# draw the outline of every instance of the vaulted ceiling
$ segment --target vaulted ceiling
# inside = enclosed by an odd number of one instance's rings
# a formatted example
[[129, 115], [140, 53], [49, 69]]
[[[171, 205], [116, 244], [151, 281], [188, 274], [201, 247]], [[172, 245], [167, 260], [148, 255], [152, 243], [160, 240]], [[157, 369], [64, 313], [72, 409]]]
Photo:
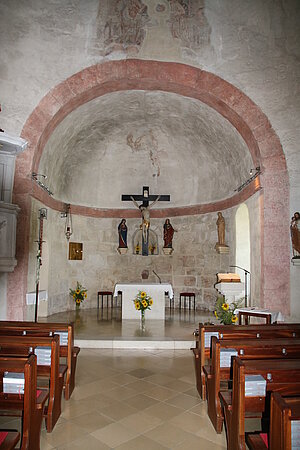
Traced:
[[45, 146], [39, 167], [39, 172], [46, 174], [48, 178], [47, 183], [54, 193], [54, 198], [70, 203], [99, 208], [125, 208], [130, 205], [121, 202], [121, 193], [140, 193], [143, 185], [148, 185], [152, 194], [171, 194], [171, 207], [210, 203], [233, 196], [235, 189], [249, 177], [249, 169], [253, 166], [248, 148], [236, 129], [220, 114], [202, 102], [176, 94], [157, 91], [140, 91], [135, 90], [115, 92], [99, 97], [79, 107], [68, 115], [56, 128]]

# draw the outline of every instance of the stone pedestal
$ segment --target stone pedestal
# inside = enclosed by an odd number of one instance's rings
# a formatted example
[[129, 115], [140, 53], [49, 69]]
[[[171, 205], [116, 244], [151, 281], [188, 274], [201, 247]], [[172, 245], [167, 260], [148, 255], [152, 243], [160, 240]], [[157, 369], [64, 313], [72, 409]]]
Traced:
[[163, 249], [163, 253], [166, 255], [171, 255], [173, 253], [174, 249], [173, 248], [169, 248], [165, 247]]
[[119, 254], [123, 255], [127, 253], [128, 252], [128, 248], [124, 248], [120, 247], [118, 249]]
[[220, 282], [215, 285], [215, 287], [219, 293], [225, 296], [225, 301], [229, 304], [233, 302], [238, 298], [239, 298], [244, 291], [244, 288], [245, 284], [241, 282]]
[[229, 253], [229, 247], [226, 245], [222, 245], [217, 243], [215, 246], [216, 251], [220, 254], [224, 254]]

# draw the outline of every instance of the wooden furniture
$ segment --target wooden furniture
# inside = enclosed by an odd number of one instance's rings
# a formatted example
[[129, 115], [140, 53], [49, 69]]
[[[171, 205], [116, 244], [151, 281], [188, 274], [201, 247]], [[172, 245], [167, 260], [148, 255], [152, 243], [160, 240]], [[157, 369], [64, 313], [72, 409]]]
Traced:
[[0, 321], [0, 335], [7, 335], [11, 334], [24, 335], [30, 335], [51, 336], [58, 333], [67, 334], [67, 338], [65, 342], [60, 336], [60, 357], [66, 359], [67, 367], [67, 371], [65, 379], [64, 392], [65, 399], [68, 401], [75, 387], [75, 377], [77, 358], [81, 348], [74, 346], [74, 325], [72, 322], [68, 323], [40, 323], [32, 322], [10, 321]]
[[238, 315], [239, 322], [240, 326], [244, 322], [245, 325], [248, 325], [250, 323], [250, 319], [251, 317], [264, 319], [264, 320], [267, 324], [279, 322], [283, 322], [284, 318], [281, 312], [271, 311], [267, 309], [262, 309], [253, 307], [251, 308], [238, 308], [233, 312]]
[[[294, 360], [256, 360], [242, 361], [239, 357], [235, 357], [233, 363], [233, 384], [232, 391], [222, 391], [220, 394], [221, 401], [224, 409], [226, 428], [227, 446], [228, 450], [246, 450], [245, 437], [245, 418], [248, 415], [259, 417], [266, 409], [267, 400], [271, 393], [277, 391], [284, 395], [291, 396], [300, 395], [300, 359]], [[262, 375], [266, 381], [267, 398], [259, 396], [245, 397], [245, 375], [256, 375], [258, 374]]]
[[[15, 358], [11, 357], [0, 357], [0, 378], [1, 382], [0, 397], [0, 410], [5, 411], [21, 411], [23, 419], [22, 424], [22, 431], [21, 450], [40, 450], [40, 437], [41, 427], [46, 400], [48, 399], [49, 393], [48, 389], [37, 390], [37, 371], [36, 356], [32, 355], [27, 358], [19, 357]], [[3, 383], [2, 381], [4, 372], [24, 373], [24, 394], [20, 394], [4, 393], [2, 389]], [[14, 448], [4, 446], [3, 449], [8, 448]]]
[[204, 370], [206, 381], [208, 409], [208, 414], [217, 433], [221, 433], [223, 422], [223, 415], [219, 395], [221, 381], [226, 381], [230, 380], [230, 373], [231, 367], [220, 367], [220, 358], [221, 350], [228, 349], [235, 349], [238, 353], [241, 359], [283, 359], [300, 358], [300, 339], [250, 339], [228, 340], [219, 340], [214, 336], [212, 337], [211, 360], [210, 366], [204, 366]]
[[267, 325], [263, 324], [253, 325], [220, 325], [205, 325], [201, 323], [199, 325], [198, 337], [196, 343], [196, 348], [193, 348], [196, 376], [197, 389], [202, 399], [206, 399], [206, 395], [205, 376], [203, 370], [204, 366], [210, 357], [211, 338], [212, 334], [216, 336], [220, 339], [228, 339], [255, 338], [259, 339], [266, 338], [300, 338], [300, 324], [286, 324], [288, 323]]
[[0, 336], [0, 356], [10, 355], [17, 356], [15, 355], [27, 356], [33, 353], [37, 347], [51, 347], [51, 362], [50, 366], [46, 365], [37, 365], [37, 377], [49, 377], [49, 400], [44, 412], [46, 422], [47, 432], [51, 432], [53, 429], [61, 413], [61, 401], [64, 377], [67, 369], [66, 365], [59, 365], [59, 336], [48, 337], [33, 336]]
[[188, 304], [188, 309], [190, 310], [192, 305], [193, 308], [192, 308], [195, 312], [196, 307], [195, 302], [195, 293], [185, 292], [181, 292], [179, 298], [179, 308], [180, 310], [183, 304], [183, 308], [186, 309], [186, 304]]
[[[298, 421], [300, 424], [300, 397], [284, 397], [278, 392], [273, 392], [271, 395], [270, 418], [270, 426], [269, 435], [263, 436], [259, 433], [246, 433], [246, 441], [250, 450], [268, 450], [292, 450], [292, 421]], [[262, 437], [268, 437], [268, 448], [266, 445]], [[294, 448], [299, 448], [299, 446], [294, 446]]]
[[20, 433], [16, 431], [1, 431], [0, 429], [0, 450], [10, 450], [15, 449], [15, 447], [19, 441], [20, 439]]
[[97, 309], [99, 309], [99, 301], [101, 297], [101, 309], [103, 309], [103, 305], [105, 299], [106, 301], [106, 306], [108, 309], [109, 303], [109, 299], [111, 302], [111, 308], [113, 308], [113, 292], [109, 291], [98, 291], [97, 296]]

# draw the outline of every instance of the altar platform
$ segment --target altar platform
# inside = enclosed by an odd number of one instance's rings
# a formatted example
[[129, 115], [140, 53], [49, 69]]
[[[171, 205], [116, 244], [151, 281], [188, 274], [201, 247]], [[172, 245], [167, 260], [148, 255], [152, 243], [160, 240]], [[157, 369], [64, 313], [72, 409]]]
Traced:
[[186, 310], [169, 309], [167, 306], [165, 312], [165, 320], [147, 320], [147, 310], [146, 317], [145, 331], [141, 331], [140, 320], [121, 320], [121, 307], [116, 308], [103, 308], [103, 310], [91, 309], [81, 309], [77, 314], [74, 310], [55, 314], [39, 320], [45, 322], [60, 322], [73, 321], [75, 328], [75, 344], [83, 348], [96, 348], [119, 349], [123, 348], [132, 349], [189, 349], [195, 346], [195, 339], [193, 335], [194, 330], [198, 327], [200, 322], [213, 321], [214, 317], [212, 313], [206, 312], [197, 312]]

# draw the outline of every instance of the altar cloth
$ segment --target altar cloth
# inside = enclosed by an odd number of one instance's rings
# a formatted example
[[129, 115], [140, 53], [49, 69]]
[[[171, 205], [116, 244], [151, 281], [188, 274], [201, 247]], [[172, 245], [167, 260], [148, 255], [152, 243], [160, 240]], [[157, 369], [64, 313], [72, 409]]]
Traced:
[[140, 319], [141, 313], [135, 309], [134, 300], [139, 291], [143, 291], [153, 299], [153, 305], [151, 306], [151, 310], [146, 310], [145, 314], [146, 320], [151, 319], [156, 319], [165, 320], [165, 293], [168, 293], [169, 299], [174, 297], [173, 289], [170, 283], [130, 283], [116, 283], [114, 290], [114, 297], [118, 296], [118, 292], [122, 292], [122, 320], [127, 319]]

